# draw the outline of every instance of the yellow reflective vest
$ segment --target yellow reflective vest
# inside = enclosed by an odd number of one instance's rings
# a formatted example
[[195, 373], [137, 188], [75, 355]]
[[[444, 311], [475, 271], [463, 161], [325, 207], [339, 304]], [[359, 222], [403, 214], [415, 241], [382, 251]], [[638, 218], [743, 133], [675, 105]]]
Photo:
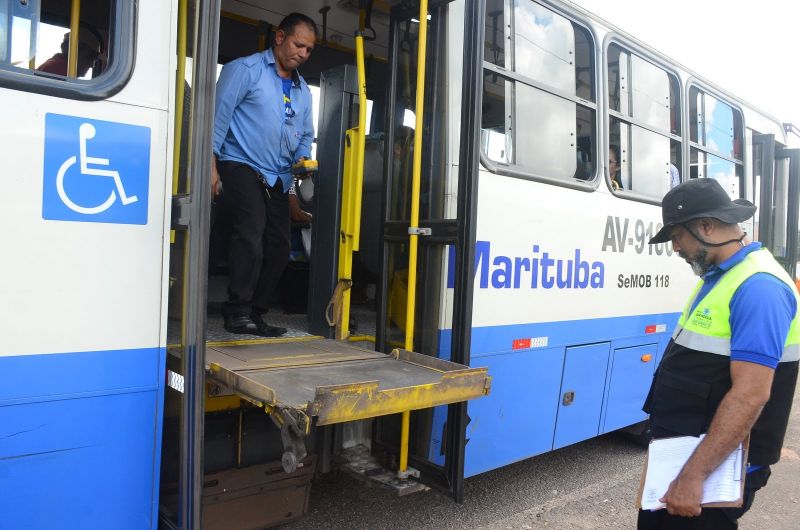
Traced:
[[[724, 273], [715, 286], [691, 309], [703, 283], [699, 283], [686, 307], [654, 377], [649, 394], [643, 408], [650, 415], [651, 433], [656, 438], [684, 435], [697, 436], [707, 431], [720, 403], [732, 385], [730, 373], [731, 336], [730, 317], [730, 303], [737, 290], [745, 280], [757, 273], [769, 273], [787, 284], [798, 300], [797, 290], [789, 277], [766, 249], [752, 250], [743, 260]], [[749, 462], [756, 465], [770, 465], [778, 461], [786, 430], [798, 374], [800, 343], [800, 328], [796, 311], [789, 330], [780, 361], [774, 375], [770, 398], [751, 430]]]

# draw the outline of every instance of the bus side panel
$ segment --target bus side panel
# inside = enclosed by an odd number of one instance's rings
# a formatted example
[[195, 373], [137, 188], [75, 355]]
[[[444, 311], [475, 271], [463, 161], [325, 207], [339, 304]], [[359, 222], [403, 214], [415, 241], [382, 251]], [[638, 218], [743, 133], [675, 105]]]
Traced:
[[[465, 476], [471, 476], [549, 451], [554, 448], [554, 434], [557, 428], [571, 437], [567, 443], [574, 443], [608, 431], [602, 429], [603, 418], [586, 431], [580, 420], [557, 417], [563, 391], [574, 391], [576, 398], [584, 399], [594, 389], [591, 408], [596, 415], [604, 414], [614, 418], [616, 409], [607, 407], [611, 386], [606, 369], [597, 370], [597, 381], [589, 380], [562, 390], [562, 381], [575, 376], [564, 363], [565, 352], [568, 347], [610, 342], [610, 351], [646, 344], [653, 345], [653, 358], [647, 366], [654, 366], [668, 339], [666, 332], [641, 335], [650, 325], [672, 330], [677, 320], [676, 314], [657, 314], [587, 320], [473, 328], [471, 366], [488, 366], [493, 380], [490, 395], [469, 403], [466, 454]], [[630, 414], [639, 411], [653, 374], [618, 367], [613, 379], [614, 389], [634, 387], [640, 390], [641, 403], [633, 404], [635, 395], [619, 402]], [[448, 352], [450, 330], [442, 330], [441, 351]], [[435, 422], [434, 433], [441, 433], [441, 428]], [[433, 440], [432, 456], [439, 444]], [[444, 421], [442, 413], [434, 417]]]
[[[548, 451], [552, 448], [556, 419], [559, 391], [561, 383], [560, 376], [564, 360], [564, 348], [553, 348], [534, 351], [516, 352], [507, 347], [507, 351], [474, 357], [471, 366], [488, 367], [492, 380], [492, 388], [489, 395], [468, 403], [468, 414], [465, 476], [470, 476], [493, 469]], [[442, 443], [447, 415], [447, 406], [434, 409], [431, 441], [428, 458], [437, 465], [444, 465], [444, 452]], [[452, 330], [440, 330], [439, 358], [449, 359]]]
[[[0, 283], [0, 320], [3, 331], [0, 352], [5, 378], [0, 400], [0, 453], [0, 483], [16, 494], [3, 497], [3, 521], [13, 521], [12, 529], [30, 527], [31, 505], [41, 497], [24, 495], [38, 490], [59, 517], [58, 522], [65, 528], [155, 528], [162, 414], [164, 355], [162, 310], [164, 272], [165, 190], [167, 113], [105, 102], [85, 104], [2, 92], [10, 102], [0, 113], [16, 122], [27, 141], [16, 143], [18, 153], [8, 158], [11, 167], [0, 214], [0, 224], [10, 227], [4, 243], [21, 257], [6, 260]], [[109, 167], [120, 174], [123, 184], [137, 189], [131, 180], [133, 160], [146, 171], [147, 187], [136, 192], [138, 201], [128, 206], [115, 197], [114, 206], [125, 216], [128, 209], [147, 203], [144, 225], [78, 219], [68, 220], [48, 218], [47, 194], [53, 195], [53, 164], [47, 161], [55, 137], [48, 128], [52, 115], [73, 124], [70, 137], [78, 157], [77, 123], [97, 123], [97, 136], [87, 144], [88, 156], [110, 159]], [[112, 132], [123, 130], [148, 131], [149, 153], [140, 146], [141, 157], [116, 159], [129, 148], [125, 135], [104, 136], [106, 124]], [[107, 196], [116, 186], [111, 178], [81, 174], [77, 162], [70, 167], [69, 184], [94, 187]], [[105, 513], [120, 524], [95, 525], [96, 515]], [[84, 496], [78, 505], [70, 500], [76, 490]], [[53, 112], [36, 112], [33, 107], [50, 108]], [[59, 528], [45, 523], [34, 528]], [[12, 139], [4, 137], [0, 142], [9, 145]]]
[[647, 395], [652, 382], [658, 348], [657, 342], [629, 347], [618, 347], [614, 349], [609, 360], [609, 377], [605, 401], [605, 413], [600, 431], [604, 433], [619, 429], [646, 420], [647, 416], [642, 410], [641, 397]]
[[147, 528], [153, 526], [160, 460], [165, 350], [161, 347], [113, 351], [0, 357], [0, 373], [11, 374], [0, 389], [0, 482], [3, 486], [0, 504], [4, 527], [61, 529], [87, 528]]
[[138, 2], [134, 70], [125, 87], [109, 101], [82, 101], [0, 88], [0, 123], [9, 125], [0, 130], [3, 190], [0, 199], [1, 248], [7, 250], [0, 279], [0, 373], [4, 376], [0, 389], [0, 528], [156, 528], [157, 514], [165, 356], [169, 206], [172, 121], [168, 105], [175, 69], [174, 2]]
[[489, 396], [470, 402], [468, 406], [469, 423], [467, 433], [465, 476], [471, 476], [546, 452], [552, 448], [561, 379], [554, 374], [561, 374], [564, 358], [564, 348], [549, 348], [522, 354], [511, 353], [481, 358], [474, 365], [487, 366], [492, 377], [492, 389]]
[[530, 322], [554, 322], [679, 312], [697, 280], [666, 244], [648, 245], [647, 241], [661, 222], [660, 209], [653, 205], [619, 199], [599, 190], [591, 193], [489, 173], [480, 173], [473, 315], [473, 327], [500, 326]]
[[[635, 423], [645, 417], [641, 410], [654, 370], [669, 340], [669, 332], [677, 322], [678, 314], [657, 314], [598, 319], [473, 328], [471, 366], [488, 366], [493, 379], [492, 390], [488, 396], [468, 403], [468, 416], [465, 476], [470, 476], [490, 470]], [[576, 382], [576, 373], [565, 361], [565, 352], [569, 347], [605, 343], [606, 356], [597, 360], [604, 366], [607, 358], [609, 369], [594, 368], [598, 377]], [[588, 427], [581, 418], [559, 417], [562, 394], [571, 390], [579, 401], [601, 419]], [[441, 465], [445, 462], [442, 445], [447, 408], [439, 406], [434, 413], [429, 459]], [[439, 357], [449, 358], [452, 331], [440, 330]], [[554, 442], [556, 429], [570, 439], [565, 443]], [[658, 333], [641, 334], [649, 328], [666, 330]], [[641, 360], [644, 354], [651, 355], [646, 361]]]

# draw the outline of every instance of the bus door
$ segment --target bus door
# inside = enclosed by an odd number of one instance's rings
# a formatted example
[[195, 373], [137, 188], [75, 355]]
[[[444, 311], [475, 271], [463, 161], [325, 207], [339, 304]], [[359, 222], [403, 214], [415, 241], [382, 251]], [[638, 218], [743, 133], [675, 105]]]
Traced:
[[[453, 67], [448, 61], [462, 61], [461, 53], [448, 54], [447, 31], [462, 32], [462, 5], [441, 3], [431, 7], [427, 21], [427, 38], [420, 39], [420, 12], [399, 6], [393, 10], [390, 27], [390, 70], [387, 100], [380, 256], [381, 269], [377, 326], [376, 350], [385, 351], [402, 344], [426, 355], [468, 364], [468, 356], [454, 344], [454, 299], [452, 287], [463, 219], [459, 219], [455, 195], [459, 178], [448, 158], [449, 142], [447, 104], [448, 73]], [[406, 419], [401, 415], [383, 418], [375, 423], [375, 440], [380, 447], [399, 456], [401, 469], [405, 458], [397, 443], [406, 428], [410, 431], [409, 464], [420, 471], [423, 482], [460, 500], [462, 495], [464, 436], [467, 420], [465, 403], [434, 409], [415, 410]], [[418, 61], [423, 53], [424, 91], [418, 96], [417, 92], [422, 75]], [[416, 261], [414, 257], [412, 237], [417, 238]]]
[[[170, 306], [172, 355], [169, 376], [176, 380], [167, 407], [173, 407], [171, 444], [165, 435], [163, 467], [174, 466], [162, 478], [162, 519], [176, 527], [194, 528], [201, 517], [206, 528], [227, 527], [225, 521], [244, 512], [232, 508], [239, 500], [215, 494], [225, 492], [225, 481], [268, 480], [254, 468], [276, 464], [276, 469], [307, 483], [315, 467], [315, 434], [323, 427], [465, 401], [487, 394], [490, 381], [485, 368], [472, 368], [413, 351], [405, 344], [392, 344], [390, 355], [340, 340], [334, 340], [305, 333], [278, 338], [213, 336], [217, 317], [206, 313], [206, 286], [210, 198], [209, 173], [214, 81], [218, 57], [233, 48], [222, 40], [231, 36], [225, 31], [227, 12], [221, 23], [219, 2], [196, 3], [194, 12], [181, 2], [178, 36], [194, 35], [179, 52], [178, 64], [191, 64], [189, 103], [187, 172], [182, 181], [179, 161], [175, 187], [171, 276], [175, 278]], [[314, 192], [314, 231], [311, 256], [313, 268], [333, 267], [343, 255], [339, 241], [358, 241], [358, 220], [347, 216], [358, 210], [355, 206], [325, 209], [318, 206], [334, 203], [355, 189], [352, 173], [360, 167], [365, 140], [364, 113], [359, 111], [359, 125], [344, 132], [327, 119], [333, 111], [323, 108], [318, 133], [319, 167], [333, 170]], [[268, 446], [248, 436], [243, 409], [272, 420]], [[267, 23], [277, 24], [294, 6], [266, 0], [262, 3], [264, 16], [276, 16]], [[273, 499], [261, 498], [269, 488], [259, 481], [251, 497], [262, 513]], [[332, 95], [334, 83], [323, 82], [321, 106], [351, 98]], [[179, 73], [174, 104], [179, 110], [185, 98], [183, 78]], [[364, 87], [363, 50], [359, 50], [358, 86]], [[337, 227], [327, 245], [319, 244], [329, 227]], [[358, 15], [344, 11], [352, 26], [357, 27]], [[337, 281], [347, 280], [350, 273], [340, 267]], [[279, 520], [288, 510], [273, 505]], [[176, 118], [176, 130], [186, 131], [181, 118]], [[336, 285], [330, 285], [324, 299], [332, 298]], [[340, 142], [341, 148], [329, 149], [323, 143]], [[341, 116], [352, 116], [353, 109], [342, 109]], [[220, 410], [210, 411], [211, 402], [219, 403]], [[340, 330], [336, 337], [347, 340], [347, 333]], [[176, 152], [181, 142], [176, 131]], [[257, 451], [259, 459], [247, 459]], [[346, 118], [337, 123], [352, 125]], [[230, 404], [218, 400], [229, 396]], [[338, 153], [343, 152], [344, 170]], [[341, 184], [328, 188], [332, 180]], [[365, 103], [354, 108], [366, 110]], [[195, 21], [187, 29], [186, 20]]]
[[203, 489], [203, 460], [204, 401], [206, 392], [205, 364], [206, 283], [209, 219], [213, 208], [209, 182], [218, 32], [220, 0], [177, 0], [176, 53], [177, 61], [172, 104], [173, 150], [168, 152], [172, 160], [172, 210], [169, 246], [170, 257], [167, 283], [168, 313], [166, 321], [167, 353], [167, 389], [165, 394], [159, 506], [160, 522], [165, 528], [201, 528], [201, 497]]
[[753, 143], [752, 171], [753, 179], [753, 199], [758, 208], [754, 237], [769, 249], [790, 275], [795, 278], [798, 255], [798, 220], [800, 208], [800, 150], [786, 148], [776, 142], [773, 134], [753, 134]]

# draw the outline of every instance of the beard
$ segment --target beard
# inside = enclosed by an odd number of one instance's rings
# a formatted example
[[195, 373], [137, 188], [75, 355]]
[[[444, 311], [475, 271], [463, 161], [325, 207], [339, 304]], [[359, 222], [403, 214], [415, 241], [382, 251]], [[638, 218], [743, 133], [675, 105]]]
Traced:
[[701, 277], [710, 270], [713, 265], [707, 261], [708, 253], [708, 247], [704, 245], [700, 245], [700, 246], [693, 256], [691, 256], [683, 252], [679, 252], [679, 256], [683, 258], [689, 264], [696, 275]]

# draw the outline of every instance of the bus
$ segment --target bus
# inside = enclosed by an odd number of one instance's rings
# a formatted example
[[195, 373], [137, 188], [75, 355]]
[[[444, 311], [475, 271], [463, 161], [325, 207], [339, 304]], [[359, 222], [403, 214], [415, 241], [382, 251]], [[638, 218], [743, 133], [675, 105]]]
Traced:
[[[733, 198], [748, 198], [760, 207], [744, 229], [767, 247], [794, 277], [797, 258], [800, 151], [788, 147], [785, 125], [573, 3], [554, 0], [139, 0], [0, 0], [0, 141], [4, 155], [2, 208], [4, 260], [0, 280], [0, 367], [6, 375], [0, 389], [0, 508], [3, 528], [266, 528], [304, 515], [314, 478], [336, 469], [404, 494], [432, 487], [462, 503], [465, 478], [620, 429], [647, 435], [641, 403], [695, 278], [667, 244], [646, 244], [661, 227], [660, 199], [676, 183], [693, 178], [716, 178]], [[268, 49], [277, 24], [294, 10], [311, 16], [320, 27], [315, 50], [300, 70], [315, 101], [315, 177], [298, 182], [297, 198], [314, 222], [294, 226], [291, 258], [270, 308], [269, 320], [290, 330], [281, 338], [228, 334], [219, 311], [227, 285], [226, 198], [211, 198], [210, 171], [215, 83], [221, 64]]]

